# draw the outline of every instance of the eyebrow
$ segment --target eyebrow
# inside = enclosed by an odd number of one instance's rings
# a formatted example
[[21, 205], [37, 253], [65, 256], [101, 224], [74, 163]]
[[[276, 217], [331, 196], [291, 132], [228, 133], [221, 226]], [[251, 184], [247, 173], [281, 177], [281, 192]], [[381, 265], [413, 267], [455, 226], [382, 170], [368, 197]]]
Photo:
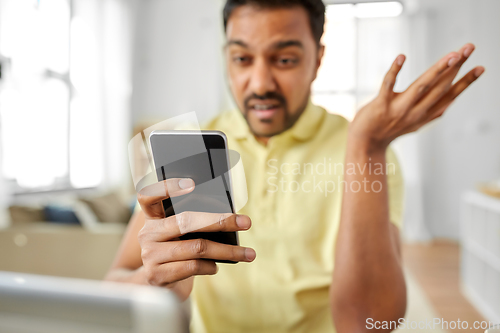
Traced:
[[[276, 49], [281, 49], [289, 47], [294, 46], [304, 49], [304, 47], [303, 43], [298, 40], [287, 40], [285, 41], [279, 41], [275, 43], [271, 46], [271, 48]], [[244, 42], [240, 40], [230, 40], [226, 43], [226, 47], [227, 47], [231, 45], [237, 45], [245, 48], [249, 48], [249, 46]]]
[[236, 45], [246, 48], [248, 48], [248, 45], [242, 41], [240, 40], [230, 40], [226, 43], [226, 47], [230, 46], [231, 45]]
[[273, 48], [280, 49], [286, 48], [292, 46], [296, 46], [303, 49], [304, 48], [303, 43], [297, 40], [288, 40], [286, 41], [280, 41], [274, 44], [273, 47]]

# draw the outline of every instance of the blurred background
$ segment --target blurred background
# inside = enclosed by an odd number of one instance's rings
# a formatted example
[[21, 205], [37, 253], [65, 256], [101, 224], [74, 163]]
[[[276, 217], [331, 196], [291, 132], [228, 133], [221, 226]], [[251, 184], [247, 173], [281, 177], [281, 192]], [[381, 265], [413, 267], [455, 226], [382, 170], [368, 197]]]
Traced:
[[[112, 260], [135, 203], [127, 150], [128, 140], [146, 127], [173, 116], [195, 111], [201, 123], [234, 106], [227, 87], [223, 54], [222, 0], [0, 0], [0, 270], [97, 279], [103, 277]], [[394, 145], [403, 166], [406, 188], [406, 211], [403, 231], [405, 266], [410, 287], [409, 315], [413, 318], [443, 318], [447, 320], [489, 320], [500, 323], [500, 62], [500, 2], [496, 0], [410, 0], [387, 2], [327, 0], [327, 19], [323, 41], [326, 46], [325, 58], [313, 88], [313, 101], [351, 120], [358, 108], [375, 96], [386, 70], [400, 52], [408, 56], [395, 90], [403, 90], [425, 70], [449, 51], [458, 49], [467, 42], [475, 43], [476, 50], [461, 71], [462, 75], [476, 65], [485, 65], [486, 73], [466, 91], [440, 120], [415, 133], [398, 139]]]

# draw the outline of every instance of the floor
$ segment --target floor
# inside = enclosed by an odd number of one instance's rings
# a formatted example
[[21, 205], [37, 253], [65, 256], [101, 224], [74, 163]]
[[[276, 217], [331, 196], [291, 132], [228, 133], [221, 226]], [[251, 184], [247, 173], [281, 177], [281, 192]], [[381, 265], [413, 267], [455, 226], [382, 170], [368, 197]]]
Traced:
[[[467, 321], [470, 327], [476, 321], [483, 321], [484, 319], [472, 306], [460, 292], [459, 283], [459, 257], [460, 253], [458, 244], [453, 242], [441, 240], [429, 243], [407, 244], [403, 245], [403, 258], [406, 267], [425, 294], [435, 313], [445, 321]], [[464, 332], [464, 329], [449, 329], [445, 332]], [[468, 332], [484, 332], [484, 330], [475, 330], [469, 327]]]
[[432, 324], [432, 318], [441, 318], [436, 312], [430, 302], [426, 294], [417, 282], [412, 273], [407, 269], [405, 269], [405, 276], [407, 288], [407, 299], [408, 299], [404, 325], [399, 325], [397, 330], [393, 333], [413, 333], [417, 332], [434, 333], [448, 333], [442, 330], [440, 325], [431, 326], [427, 327], [423, 326], [420, 330], [416, 325], [427, 325], [427, 323]]

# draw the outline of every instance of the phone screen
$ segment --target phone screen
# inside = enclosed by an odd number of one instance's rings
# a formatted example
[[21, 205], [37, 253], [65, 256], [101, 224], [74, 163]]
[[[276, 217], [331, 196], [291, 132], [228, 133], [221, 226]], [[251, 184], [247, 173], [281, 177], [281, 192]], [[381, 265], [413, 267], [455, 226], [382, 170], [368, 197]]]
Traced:
[[[193, 211], [213, 213], [234, 213], [229, 172], [228, 156], [225, 139], [222, 132], [198, 132], [192, 133], [181, 131], [177, 132], [152, 132], [150, 140], [157, 177], [159, 181], [171, 178], [192, 178], [195, 183], [195, 189], [189, 194], [164, 200], [163, 205], [167, 217], [187, 211]], [[212, 232], [208, 233], [194, 232], [183, 235], [180, 239], [193, 239], [202, 238], [226, 244], [238, 245], [237, 232]]]

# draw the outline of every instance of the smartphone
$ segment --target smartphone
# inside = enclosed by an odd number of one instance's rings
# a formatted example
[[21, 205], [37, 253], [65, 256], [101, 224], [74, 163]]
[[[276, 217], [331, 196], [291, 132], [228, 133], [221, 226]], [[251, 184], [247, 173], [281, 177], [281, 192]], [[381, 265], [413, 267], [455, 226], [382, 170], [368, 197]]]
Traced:
[[[163, 200], [163, 206], [167, 217], [187, 211], [193, 211], [213, 213], [234, 213], [233, 194], [230, 173], [230, 164], [227, 146], [227, 139], [224, 133], [220, 131], [153, 131], [149, 137], [154, 164], [158, 181], [174, 178], [191, 178], [195, 183], [195, 188], [192, 192], [182, 196]], [[181, 236], [180, 240], [202, 238], [220, 243], [232, 245], [239, 245], [238, 232], [193, 232]], [[227, 263], [236, 263], [231, 261], [216, 261]]]

